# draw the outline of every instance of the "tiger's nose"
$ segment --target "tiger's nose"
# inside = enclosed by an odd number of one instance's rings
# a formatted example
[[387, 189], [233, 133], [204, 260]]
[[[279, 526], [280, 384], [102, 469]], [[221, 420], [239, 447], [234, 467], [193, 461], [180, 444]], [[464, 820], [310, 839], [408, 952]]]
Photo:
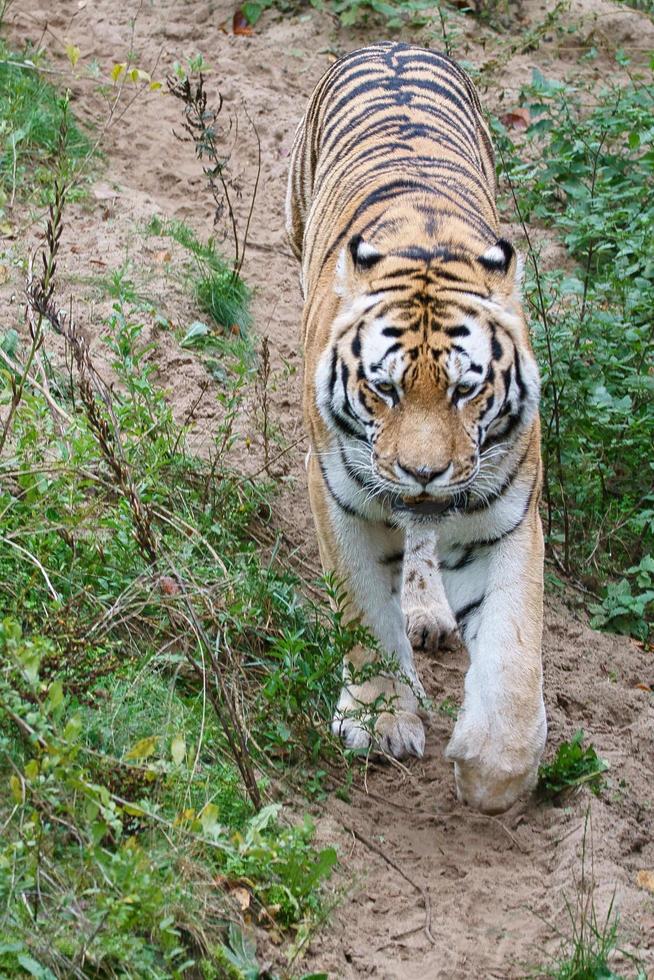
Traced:
[[415, 468], [406, 465], [402, 463], [398, 463], [398, 468], [402, 473], [411, 477], [426, 486], [433, 480], [445, 474], [451, 468], [451, 463], [449, 463], [441, 469], [431, 469], [425, 466]]

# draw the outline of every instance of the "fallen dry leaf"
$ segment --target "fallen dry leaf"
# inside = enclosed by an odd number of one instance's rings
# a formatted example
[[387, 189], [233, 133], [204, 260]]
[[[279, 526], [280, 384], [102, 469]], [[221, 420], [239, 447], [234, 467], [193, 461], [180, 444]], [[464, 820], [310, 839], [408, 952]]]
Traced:
[[230, 890], [230, 894], [235, 898], [239, 905], [241, 911], [245, 911], [250, 907], [251, 896], [248, 890], [242, 887], [236, 887]]
[[249, 24], [245, 15], [242, 10], [238, 9], [234, 14], [233, 19], [233, 32], [235, 35], [250, 36], [253, 34], [253, 29]]
[[502, 123], [508, 128], [523, 131], [527, 129], [530, 123], [530, 115], [528, 110], [523, 108], [516, 108], [500, 116]]
[[636, 876], [636, 884], [641, 887], [653, 893], [654, 893], [654, 870], [641, 869]]
[[161, 576], [159, 580], [159, 587], [164, 595], [179, 595], [181, 591], [179, 584], [173, 576]]
[[9, 280], [9, 268], [5, 265], [0, 265], [0, 285], [3, 284]]
[[93, 187], [92, 192], [94, 198], [98, 201], [112, 201], [119, 196], [119, 192], [109, 184], [106, 182], [99, 182]]
[[636, 689], [642, 690], [647, 692], [651, 692], [652, 690], [650, 686], [648, 684], [644, 683], [637, 683], [635, 686]]
[[172, 257], [170, 250], [163, 250], [161, 251], [156, 251], [153, 256], [155, 262], [159, 264], [164, 264], [170, 262]]

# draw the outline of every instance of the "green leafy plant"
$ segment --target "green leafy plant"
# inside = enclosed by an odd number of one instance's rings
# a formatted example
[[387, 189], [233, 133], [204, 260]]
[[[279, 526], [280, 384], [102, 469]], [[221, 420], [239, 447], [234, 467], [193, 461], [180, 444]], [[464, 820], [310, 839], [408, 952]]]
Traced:
[[503, 172], [510, 185], [508, 207], [516, 207], [523, 222], [546, 225], [559, 233], [575, 266], [571, 269], [542, 272], [530, 237], [531, 259], [525, 294], [532, 313], [533, 334], [542, 374], [546, 525], [550, 549], [564, 571], [577, 575], [591, 591], [602, 592], [607, 579], [623, 578], [626, 584], [617, 587], [630, 609], [615, 614], [618, 596], [611, 585], [605, 595], [603, 614], [595, 611], [596, 623], [624, 629], [628, 618], [636, 635], [646, 636], [653, 607], [640, 565], [654, 550], [654, 501], [651, 451], [654, 434], [652, 358], [654, 351], [651, 310], [654, 299], [654, 207], [653, 203], [651, 102], [654, 91], [651, 72], [633, 73], [629, 84], [602, 87], [590, 111], [586, 104], [590, 93], [548, 80], [535, 70], [532, 83], [523, 89], [522, 100], [532, 120], [519, 151], [500, 124], [495, 125]]
[[616, 632], [635, 636], [642, 640], [646, 640], [650, 632], [650, 623], [654, 614], [654, 558], [647, 554], [638, 565], [627, 569], [625, 575], [630, 576], [608, 584], [605, 595], [601, 603], [591, 604], [589, 608], [592, 615], [591, 624], [594, 628], [609, 628]]
[[583, 746], [584, 732], [578, 729], [570, 741], [563, 741], [558, 747], [552, 763], [542, 764], [539, 769], [538, 794], [544, 799], [554, 799], [566, 791], [585, 785], [594, 793], [598, 793], [602, 783], [602, 774], [609, 768], [607, 763], [598, 756], [593, 745]]
[[[45, 345], [47, 324], [63, 336], [76, 368], [67, 380], [53, 372], [49, 396], [33, 385], [20, 339], [6, 346], [14, 373], [3, 373], [0, 398], [13, 406], [1, 459], [3, 532], [0, 656], [0, 776], [11, 793], [0, 809], [4, 831], [0, 857], [0, 892], [6, 905], [4, 963], [9, 971], [33, 962], [45, 975], [70, 976], [81, 959], [97, 972], [119, 973], [127, 963], [137, 976], [174, 977], [195, 966], [210, 972], [234, 887], [245, 888], [252, 907], [281, 929], [305, 924], [321, 912], [320, 887], [337, 860], [332, 849], [315, 850], [310, 821], [288, 826], [279, 805], [263, 807], [264, 775], [254, 773], [270, 767], [269, 753], [282, 743], [298, 763], [330, 745], [328, 725], [336, 690], [326, 666], [357, 637], [324, 608], [302, 601], [293, 578], [263, 564], [251, 529], [272, 488], [242, 478], [229, 464], [243, 392], [243, 372], [226, 373], [212, 459], [205, 462], [187, 454], [185, 436], [157, 384], [150, 346], [144, 342], [143, 306], [131, 305], [117, 278], [118, 297], [104, 327], [114, 389], [101, 378], [74, 321], [64, 317], [52, 297], [64, 195], [58, 188], [48, 226], [45, 271], [28, 285], [28, 299]], [[283, 676], [299, 668], [292, 697], [278, 705], [268, 700], [268, 688], [283, 689]], [[292, 664], [276, 652], [295, 633]], [[205, 898], [217, 877], [224, 884], [212, 901]], [[234, 692], [238, 690], [240, 714], [234, 714]], [[317, 733], [305, 746], [304, 731]], [[198, 923], [197, 904], [206, 910]]]
[[[387, 30], [398, 30], [404, 27], [420, 28], [428, 26], [436, 20], [440, 22], [443, 37], [448, 47], [456, 32], [449, 27], [454, 12], [445, 4], [440, 2], [435, 4], [429, 0], [309, 0], [310, 5], [316, 9], [328, 11], [337, 18], [340, 25], [345, 28], [382, 22]], [[276, 9], [285, 14], [300, 5], [292, 0], [246, 0], [241, 9], [249, 24], [255, 25], [266, 10]]]

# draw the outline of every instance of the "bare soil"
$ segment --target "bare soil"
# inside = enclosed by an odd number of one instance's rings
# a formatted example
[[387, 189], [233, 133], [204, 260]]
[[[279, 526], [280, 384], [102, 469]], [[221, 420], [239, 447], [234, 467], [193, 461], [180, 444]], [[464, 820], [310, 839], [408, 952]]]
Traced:
[[[583, 597], [548, 597], [544, 645], [546, 699], [550, 728], [548, 754], [581, 726], [612, 768], [599, 798], [585, 791], [557, 806], [524, 802], [499, 819], [475, 814], [456, 803], [451, 768], [442, 757], [454, 720], [437, 709], [429, 722], [426, 757], [407, 766], [372, 766], [348, 805], [332, 797], [319, 809], [319, 838], [337, 844], [342, 861], [336, 883], [341, 899], [322, 929], [312, 937], [294, 970], [324, 970], [333, 978], [513, 978], [525, 975], [557, 953], [560, 933], [571, 933], [567, 908], [582, 885], [581, 853], [587, 819], [584, 891], [593, 886], [600, 920], [614, 901], [624, 950], [640, 957], [650, 978], [654, 978], [654, 896], [635, 882], [639, 869], [654, 869], [654, 712], [652, 655], [630, 640], [593, 632], [586, 625]], [[227, 110], [241, 122], [231, 162], [244, 188], [238, 211], [243, 219], [256, 171], [256, 149], [244, 112], [256, 123], [262, 146], [262, 172], [244, 275], [255, 288], [255, 331], [270, 338], [276, 375], [272, 415], [289, 451], [275, 464], [281, 488], [272, 519], [308, 571], [317, 571], [315, 540], [302, 468], [306, 447], [301, 418], [300, 299], [296, 268], [284, 239], [283, 206], [288, 157], [294, 131], [315, 81], [336, 55], [385, 33], [383, 29], [343, 30], [328, 15], [303, 6], [296, 14], [265, 13], [250, 37], [232, 34], [233, 7], [210, 0], [54, 0], [16, 0], [6, 19], [12, 41], [42, 40], [62, 83], [72, 86], [75, 113], [98, 128], [107, 108], [85, 68], [96, 60], [104, 76], [134, 48], [137, 64], [162, 79], [175, 62], [201, 52], [210, 65], [209, 88], [221, 89]], [[168, 240], [144, 236], [143, 225], [153, 214], [187, 220], [202, 238], [213, 232], [212, 206], [198, 162], [172, 131], [179, 128], [179, 105], [161, 92], [144, 92], [130, 106], [125, 97], [101, 141], [106, 160], [86, 202], [69, 207], [61, 252], [63, 291], [75, 297], [98, 352], [102, 318], [112, 303], [98, 281], [121, 266], [174, 327], [169, 331], [152, 321], [149, 329], [160, 377], [180, 418], [187, 414], [207, 380], [210, 386], [195, 413], [195, 443], [205, 450], [218, 415], [216, 385], [196, 355], [180, 347], [174, 330], [203, 317], [175, 276], [181, 254]], [[497, 62], [486, 74], [481, 97], [490, 109], [515, 107], [519, 90], [536, 66], [548, 77], [602, 79], [615, 70], [610, 54], [621, 45], [638, 61], [654, 48], [654, 26], [644, 15], [608, 0], [574, 0], [562, 17], [564, 30], [547, 31], [535, 50], [510, 49], [529, 25], [542, 24], [547, 5], [527, 1], [520, 20], [497, 32], [480, 26], [475, 19], [460, 17], [456, 55], [478, 65]], [[15, 228], [2, 244], [12, 276], [0, 289], [4, 324], [18, 326], [21, 319], [21, 270], [10, 261], [34, 245], [40, 225], [37, 219], [15, 213]], [[465, 662], [463, 653], [443, 653], [440, 661], [422, 659], [424, 685], [436, 705], [461, 702]], [[261, 465], [260, 437], [254, 411], [241, 423], [252, 439], [242, 465], [251, 472]], [[564, 260], [563, 250], [538, 232], [549, 264]], [[74, 74], [64, 54], [67, 42], [80, 46], [80, 61]], [[633, 967], [625, 955], [615, 960], [614, 969], [632, 976]], [[599, 53], [594, 61], [579, 60], [592, 44]], [[405, 36], [429, 41], [428, 34], [406, 31]], [[518, 226], [506, 231], [519, 239]], [[432, 30], [432, 46], [442, 46]]]

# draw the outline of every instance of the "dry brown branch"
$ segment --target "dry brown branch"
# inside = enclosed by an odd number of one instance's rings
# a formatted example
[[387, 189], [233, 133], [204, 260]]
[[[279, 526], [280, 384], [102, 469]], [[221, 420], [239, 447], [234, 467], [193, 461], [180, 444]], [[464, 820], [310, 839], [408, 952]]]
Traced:
[[219, 225], [226, 211], [233, 241], [234, 257], [232, 268], [234, 278], [240, 275], [248, 243], [248, 238], [261, 172], [261, 141], [256, 127], [246, 112], [247, 119], [255, 135], [257, 147], [257, 171], [242, 238], [239, 237], [238, 223], [234, 201], [241, 197], [241, 188], [229, 170], [229, 151], [226, 155], [220, 151], [218, 126], [224, 100], [219, 92], [216, 107], [208, 106], [204, 75], [200, 71], [193, 82], [187, 75], [182, 78], [170, 75], [165, 79], [169, 93], [182, 102], [184, 118], [182, 125], [187, 136], [175, 135], [181, 142], [192, 142], [198, 160], [205, 161], [203, 171], [208, 181], [215, 207], [214, 216], [214, 225]]
[[435, 946], [436, 940], [431, 931], [432, 919], [431, 903], [429, 892], [416, 882], [391, 858], [376, 844], [357, 829], [342, 822], [343, 827], [365, 846], [380, 857], [394, 870], [421, 896], [425, 912], [425, 921], [423, 929], [428, 940]]

